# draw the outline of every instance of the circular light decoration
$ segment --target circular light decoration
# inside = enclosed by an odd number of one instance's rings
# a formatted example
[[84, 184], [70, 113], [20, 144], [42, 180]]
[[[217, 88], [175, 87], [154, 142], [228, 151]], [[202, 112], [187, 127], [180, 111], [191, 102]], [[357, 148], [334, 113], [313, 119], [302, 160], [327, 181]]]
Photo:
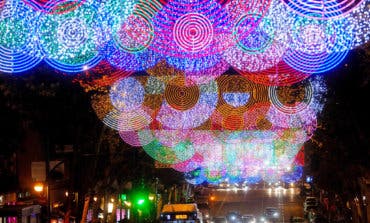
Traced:
[[342, 17], [347, 14], [356, 8], [363, 0], [343, 0], [339, 1], [333, 0], [283, 0], [284, 3], [295, 12], [305, 17], [317, 19], [322, 19], [326, 20], [331, 19], [338, 17]]
[[316, 128], [316, 117], [323, 107], [323, 95], [325, 91], [325, 86], [322, 82], [320, 76], [316, 76], [311, 79], [311, 78], [306, 81], [289, 86], [277, 87], [270, 87], [269, 94], [272, 105], [267, 115], [267, 119], [275, 126], [279, 126], [285, 128], [297, 128], [313, 126], [311, 127]]
[[193, 71], [185, 70], [185, 78], [191, 80], [188, 82], [192, 82], [198, 85], [207, 83], [211, 81], [213, 81], [220, 76], [230, 68], [229, 64], [223, 59], [220, 59], [215, 65], [207, 68], [203, 68], [202, 70], [197, 71]]
[[[233, 32], [233, 38], [236, 44], [225, 51], [223, 55], [225, 59], [229, 62], [231, 66], [240, 70], [251, 72], [259, 72], [271, 68], [280, 62], [290, 42], [288, 32], [292, 24], [293, 18], [284, 5], [274, 1], [269, 8], [265, 16], [258, 14], [242, 14], [234, 25]], [[253, 29], [250, 28], [252, 25]]]
[[142, 3], [131, 0], [111, 0], [101, 6], [100, 8], [102, 12], [107, 19], [103, 23], [105, 28], [110, 36], [108, 38], [113, 40], [116, 47], [127, 52], [134, 52], [141, 51], [147, 48], [147, 45], [149, 45], [153, 37], [153, 28], [149, 18], [142, 14], [137, 8], [140, 8]]
[[102, 59], [98, 49], [99, 45], [102, 40], [102, 31], [100, 23], [100, 19], [97, 8], [94, 5], [86, 3], [74, 10], [63, 14], [45, 14], [40, 17], [41, 24], [38, 28], [39, 39], [42, 50], [46, 57], [45, 60], [48, 64], [57, 69], [66, 72], [79, 72], [90, 69], [99, 63]]
[[[241, 16], [234, 26], [233, 31], [233, 37], [237, 45], [242, 51], [247, 52], [251, 54], [264, 52], [266, 49], [272, 42], [274, 38], [274, 29], [272, 24], [270, 20], [266, 17], [261, 19], [261, 16], [257, 15], [246, 14]], [[245, 33], [245, 30], [248, 30], [248, 27], [254, 24], [257, 20], [261, 20], [257, 26], [251, 32]]]
[[137, 131], [119, 131], [119, 134], [122, 139], [125, 142], [130, 145], [135, 147], [139, 147], [143, 146], [142, 142], [141, 142]]
[[144, 99], [144, 88], [138, 80], [137, 80], [133, 77], [129, 77], [127, 78], [121, 79], [117, 81], [117, 82], [113, 84], [110, 90], [110, 95], [111, 101], [114, 107], [119, 110], [122, 111], [131, 111], [136, 110], [141, 107]]
[[349, 28], [353, 30], [354, 36], [354, 40], [353, 47], [357, 47], [362, 45], [363, 44], [364, 44], [370, 40], [370, 23], [367, 21], [370, 21], [370, 0], [364, 0], [363, 3], [356, 8], [346, 17], [349, 21], [350, 26]]
[[293, 68], [299, 71], [310, 74], [315, 73], [322, 73], [332, 69], [342, 62], [348, 53], [348, 51], [352, 48], [353, 38], [352, 30], [348, 26], [348, 21], [344, 19], [332, 21], [326, 21], [309, 19], [302, 17], [297, 17], [297, 18], [292, 28], [292, 44], [282, 59]]
[[[260, 18], [264, 17], [267, 12], [271, 7], [272, 0], [246, 0], [230, 1], [226, 1], [222, 0], [217, 2], [222, 2], [222, 3], [232, 16], [232, 17], [236, 19], [240, 18], [241, 15], [248, 14], [257, 14], [263, 16]], [[256, 25], [258, 25], [260, 20], [255, 20], [255, 23], [246, 30], [246, 34], [254, 29]]]
[[155, 37], [150, 48], [168, 56], [183, 58], [199, 58], [216, 54], [221, 52], [232, 44], [230, 37], [230, 30], [232, 19], [228, 13], [228, 11], [215, 1], [210, 1], [174, 0], [169, 2], [162, 9], [153, 19], [155, 30]]
[[244, 121], [244, 114], [253, 107], [253, 105], [257, 103], [268, 102], [267, 87], [263, 85], [256, 84], [250, 81], [239, 75], [223, 75], [216, 79], [219, 87], [219, 101], [217, 107], [217, 111], [212, 114], [211, 119], [212, 123], [218, 125], [218, 128], [230, 130], [244, 130], [246, 127], [246, 123], [249, 123], [248, 118]]
[[182, 162], [187, 160], [194, 156], [195, 151], [194, 150], [191, 143], [187, 141], [184, 141], [177, 144], [173, 147], [167, 147], [162, 145], [158, 140], [154, 140], [148, 144], [143, 146], [144, 151], [150, 156], [154, 159], [162, 163], [167, 164], [174, 164]]
[[221, 55], [220, 54], [216, 54], [214, 55], [206, 56], [198, 58], [186, 58], [170, 57], [166, 57], [166, 61], [171, 65], [177, 69], [184, 71], [188, 73], [199, 73], [204, 70], [208, 69], [209, 70], [216, 66], [217, 64], [221, 63], [222, 59]]
[[136, 110], [130, 111], [120, 111], [116, 109], [114, 109], [107, 114], [103, 119], [102, 122], [109, 127], [115, 130], [120, 131], [134, 131], [146, 128], [152, 122], [152, 118], [150, 115], [151, 112], [150, 109], [142, 107], [144, 108]]
[[174, 40], [179, 48], [187, 52], [198, 52], [205, 49], [213, 40], [213, 27], [211, 21], [205, 16], [199, 13], [187, 13], [178, 18], [175, 22], [173, 29], [173, 34]]
[[[150, 109], [143, 106], [144, 96], [144, 88], [139, 81], [132, 77], [128, 77], [118, 81], [111, 87], [110, 92], [110, 96], [112, 104], [119, 112], [118, 113], [119, 130], [124, 131], [138, 130], [148, 126], [153, 121], [150, 115], [152, 112]], [[115, 112], [111, 114], [117, 114]]]
[[188, 140], [188, 135], [190, 130], [168, 130], [162, 129], [160, 130], [153, 130], [153, 134], [156, 139], [163, 145], [165, 146], [172, 147], [176, 146], [180, 142]]
[[106, 54], [106, 59], [114, 66], [121, 69], [129, 71], [142, 71], [150, 68], [154, 66], [161, 58], [160, 54], [158, 54], [153, 51], [148, 49], [144, 49], [140, 51], [136, 52], [128, 52], [119, 48], [111, 41], [110, 41], [103, 50]]
[[87, 0], [36, 0], [21, 0], [24, 2], [29, 5], [35, 9], [44, 12], [42, 13], [55, 14], [60, 14], [69, 12], [74, 10], [84, 3]]
[[206, 181], [206, 177], [204, 175], [204, 170], [201, 168], [197, 168], [197, 169], [190, 171], [184, 174], [185, 179], [187, 182], [191, 184], [196, 185], [200, 184]]
[[307, 83], [301, 83], [289, 86], [280, 87], [276, 86], [270, 86], [268, 91], [270, 100], [273, 106], [279, 110], [284, 113], [290, 114], [294, 114], [300, 112], [304, 110], [308, 107], [312, 100], [313, 94], [313, 90], [311, 85], [309, 81], [303, 81]]
[[203, 160], [203, 156], [200, 154], [196, 152], [191, 158], [183, 162], [182, 162], [175, 164], [171, 165], [173, 166], [171, 167], [177, 171], [182, 172], [188, 172], [193, 171], [200, 167]]
[[42, 57], [39, 50], [37, 43], [34, 38], [35, 33], [35, 29], [38, 25], [38, 18], [39, 14], [34, 10], [21, 1], [9, 0], [4, 2], [0, 12], [0, 71], [7, 73], [18, 73], [26, 71], [34, 67], [42, 61]]
[[167, 85], [165, 91], [165, 101], [158, 112], [156, 119], [163, 125], [171, 129], [191, 129], [199, 126], [208, 119], [216, 107], [218, 97], [217, 90], [218, 92], [217, 85], [214, 81], [201, 85], [192, 87], [188, 87], [184, 78], [182, 77], [175, 77]]

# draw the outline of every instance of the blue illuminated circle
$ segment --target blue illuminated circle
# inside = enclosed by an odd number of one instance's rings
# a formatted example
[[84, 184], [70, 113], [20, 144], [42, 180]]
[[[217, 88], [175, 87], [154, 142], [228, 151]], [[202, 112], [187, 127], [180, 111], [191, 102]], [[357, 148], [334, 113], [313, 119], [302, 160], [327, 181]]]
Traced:
[[110, 90], [110, 95], [111, 101], [114, 107], [119, 110], [122, 111], [129, 111], [137, 109], [141, 107], [144, 100], [144, 88], [139, 81], [132, 77], [128, 77], [120, 80], [113, 84], [113, 85]]
[[21, 1], [10, 0], [5, 2], [0, 12], [0, 71], [8, 73], [19, 73], [30, 69], [40, 63], [42, 59], [37, 42], [34, 38], [35, 32], [35, 28], [38, 24], [37, 23], [39, 14], [34, 10], [26, 5]]
[[337, 17], [341, 17], [349, 13], [357, 7], [363, 0], [339, 0], [341, 1], [333, 0], [282, 0], [286, 5], [296, 12], [306, 17], [309, 17], [317, 19], [331, 19]]
[[85, 3], [76, 9], [72, 11], [62, 14], [45, 14], [41, 16], [41, 24], [38, 28], [39, 39], [42, 50], [46, 57], [45, 60], [48, 64], [57, 69], [67, 72], [78, 72], [86, 70], [98, 64], [102, 59], [98, 48], [102, 39], [102, 28], [100, 22], [101, 19], [97, 9], [94, 5]]

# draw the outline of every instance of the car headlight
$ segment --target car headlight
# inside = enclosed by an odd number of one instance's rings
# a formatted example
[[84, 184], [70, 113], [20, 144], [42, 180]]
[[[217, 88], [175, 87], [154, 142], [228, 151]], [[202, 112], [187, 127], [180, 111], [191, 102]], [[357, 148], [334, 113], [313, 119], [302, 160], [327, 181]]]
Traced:
[[279, 215], [276, 211], [274, 214], [273, 212], [273, 217], [278, 217]]

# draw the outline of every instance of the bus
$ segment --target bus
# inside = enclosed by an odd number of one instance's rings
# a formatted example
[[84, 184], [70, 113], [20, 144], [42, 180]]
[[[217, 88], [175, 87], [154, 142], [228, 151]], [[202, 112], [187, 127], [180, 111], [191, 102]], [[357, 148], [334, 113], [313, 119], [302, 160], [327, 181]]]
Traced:
[[183, 204], [165, 204], [162, 209], [160, 216], [160, 222], [163, 223], [203, 223], [203, 219], [202, 214], [199, 210], [196, 203], [185, 203]]

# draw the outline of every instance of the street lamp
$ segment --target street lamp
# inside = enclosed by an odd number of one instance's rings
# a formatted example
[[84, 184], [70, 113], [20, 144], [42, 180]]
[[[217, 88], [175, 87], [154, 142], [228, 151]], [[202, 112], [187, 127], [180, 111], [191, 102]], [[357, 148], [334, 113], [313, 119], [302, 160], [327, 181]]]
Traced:
[[43, 193], [44, 188], [44, 184], [40, 182], [38, 182], [34, 184], [34, 191], [40, 194], [42, 191]]

